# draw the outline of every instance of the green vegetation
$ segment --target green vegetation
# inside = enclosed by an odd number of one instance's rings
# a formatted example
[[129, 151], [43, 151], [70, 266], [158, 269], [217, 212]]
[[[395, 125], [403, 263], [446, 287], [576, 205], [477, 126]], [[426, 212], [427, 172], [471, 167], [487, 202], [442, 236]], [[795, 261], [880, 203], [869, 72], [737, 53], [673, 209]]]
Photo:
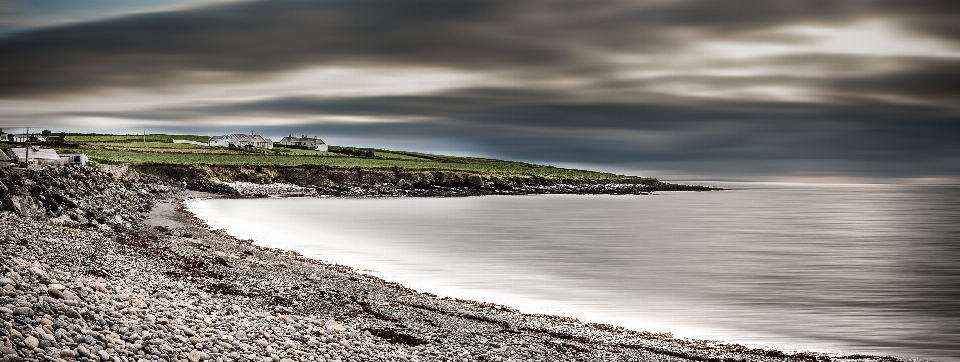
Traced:
[[175, 140], [207, 141], [205, 136], [147, 134], [145, 143], [143, 135], [120, 135], [66, 134], [66, 142], [76, 146], [63, 150], [70, 152], [83, 152], [96, 162], [110, 164], [127, 163], [144, 170], [156, 170], [162, 166], [188, 167], [195, 170], [201, 170], [212, 179], [237, 178], [223, 173], [225, 169], [244, 170], [226, 172], [237, 176], [255, 168], [264, 176], [275, 178], [278, 168], [322, 168], [326, 170], [345, 170], [408, 175], [454, 175], [460, 178], [478, 178], [488, 180], [517, 180], [533, 178], [560, 183], [658, 183], [655, 179], [598, 172], [568, 169], [525, 163], [481, 158], [448, 156], [409, 152], [331, 146], [331, 152], [325, 152], [293, 148], [276, 147], [271, 149], [211, 147], [171, 142]]
[[170, 142], [175, 139], [180, 140], [186, 140], [202, 142], [207, 142], [210, 138], [206, 136], [190, 135], [182, 135], [150, 134], [144, 135], [138, 134], [122, 135], [100, 134], [66, 134], [65, 142], [72, 143], [90, 143], [113, 142], [128, 142], [130, 143], [147, 141], [152, 142]]

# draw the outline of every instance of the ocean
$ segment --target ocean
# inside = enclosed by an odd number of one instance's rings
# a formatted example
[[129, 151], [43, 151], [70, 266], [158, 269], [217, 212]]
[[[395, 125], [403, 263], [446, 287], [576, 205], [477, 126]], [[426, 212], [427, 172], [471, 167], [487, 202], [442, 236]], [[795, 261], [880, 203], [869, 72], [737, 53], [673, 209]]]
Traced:
[[293, 250], [310, 257], [353, 267], [359, 271], [439, 295], [503, 304], [525, 312], [556, 314], [654, 332], [671, 332], [677, 337], [717, 340], [790, 351], [805, 350], [851, 354], [856, 353], [952, 360], [960, 358], [960, 186], [829, 184], [720, 183], [729, 190], [709, 192], [660, 192], [653, 195], [554, 195], [445, 198], [302, 198], [206, 199], [189, 202], [188, 208], [213, 227], [264, 246]]

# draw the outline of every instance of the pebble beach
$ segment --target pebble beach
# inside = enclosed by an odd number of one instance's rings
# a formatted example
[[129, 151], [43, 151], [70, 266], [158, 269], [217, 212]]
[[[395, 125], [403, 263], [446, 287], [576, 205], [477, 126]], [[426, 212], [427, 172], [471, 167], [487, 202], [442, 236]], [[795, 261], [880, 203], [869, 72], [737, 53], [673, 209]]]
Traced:
[[[289, 251], [263, 247], [209, 228], [182, 207], [186, 200], [218, 196], [186, 189], [179, 183], [125, 171], [76, 166], [37, 170], [1, 169], [0, 256], [0, 361], [631, 361], [901, 361], [893, 357], [829, 354], [755, 348], [715, 341], [680, 339], [668, 334], [642, 332], [565, 317], [524, 314], [507, 306], [441, 297], [360, 273], [352, 268], [311, 259]], [[234, 189], [257, 190], [250, 194], [305, 193], [291, 185], [267, 187], [239, 183]]]

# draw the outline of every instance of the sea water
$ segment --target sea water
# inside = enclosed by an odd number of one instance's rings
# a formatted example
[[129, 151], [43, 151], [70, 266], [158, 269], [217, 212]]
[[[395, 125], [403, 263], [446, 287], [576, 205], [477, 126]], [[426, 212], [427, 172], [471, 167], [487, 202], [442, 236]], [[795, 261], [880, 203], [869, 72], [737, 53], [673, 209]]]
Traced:
[[960, 186], [779, 184], [736, 183], [723, 185], [731, 190], [708, 192], [662, 192], [652, 195], [558, 195], [445, 198], [309, 198], [209, 199], [191, 202], [187, 207], [215, 228], [223, 228], [236, 237], [253, 239], [260, 245], [295, 250], [307, 256], [344, 265], [438, 295], [500, 303], [528, 312], [556, 314], [654, 332], [671, 332], [677, 337], [714, 339], [760, 347], [840, 353], [863, 353], [949, 360], [960, 358]]

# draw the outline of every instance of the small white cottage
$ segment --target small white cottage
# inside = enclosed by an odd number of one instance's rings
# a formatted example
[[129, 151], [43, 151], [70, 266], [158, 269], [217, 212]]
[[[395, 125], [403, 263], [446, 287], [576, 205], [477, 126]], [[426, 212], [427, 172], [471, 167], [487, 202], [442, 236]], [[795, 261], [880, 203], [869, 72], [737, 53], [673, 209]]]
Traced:
[[244, 147], [254, 147], [272, 149], [274, 144], [270, 139], [264, 139], [262, 136], [253, 134], [248, 135], [246, 134], [229, 134], [231, 135], [215, 136], [210, 138], [209, 145], [216, 147], [228, 147], [232, 146], [237, 148]]
[[281, 145], [290, 146], [300, 146], [305, 147], [312, 150], [323, 151], [328, 151], [328, 146], [325, 142], [320, 139], [316, 137], [308, 137], [305, 135], [298, 137], [294, 137], [291, 133], [288, 137], [284, 137], [280, 142]]
[[229, 143], [230, 137], [226, 135], [222, 135], [224, 136], [214, 136], [210, 138], [209, 142], [209, 146], [216, 147], [229, 147]]
[[53, 165], [58, 166], [63, 164], [63, 162], [55, 150], [51, 149], [44, 149], [37, 146], [33, 146], [29, 148], [12, 148], [10, 151], [11, 160], [17, 164], [26, 165]]

